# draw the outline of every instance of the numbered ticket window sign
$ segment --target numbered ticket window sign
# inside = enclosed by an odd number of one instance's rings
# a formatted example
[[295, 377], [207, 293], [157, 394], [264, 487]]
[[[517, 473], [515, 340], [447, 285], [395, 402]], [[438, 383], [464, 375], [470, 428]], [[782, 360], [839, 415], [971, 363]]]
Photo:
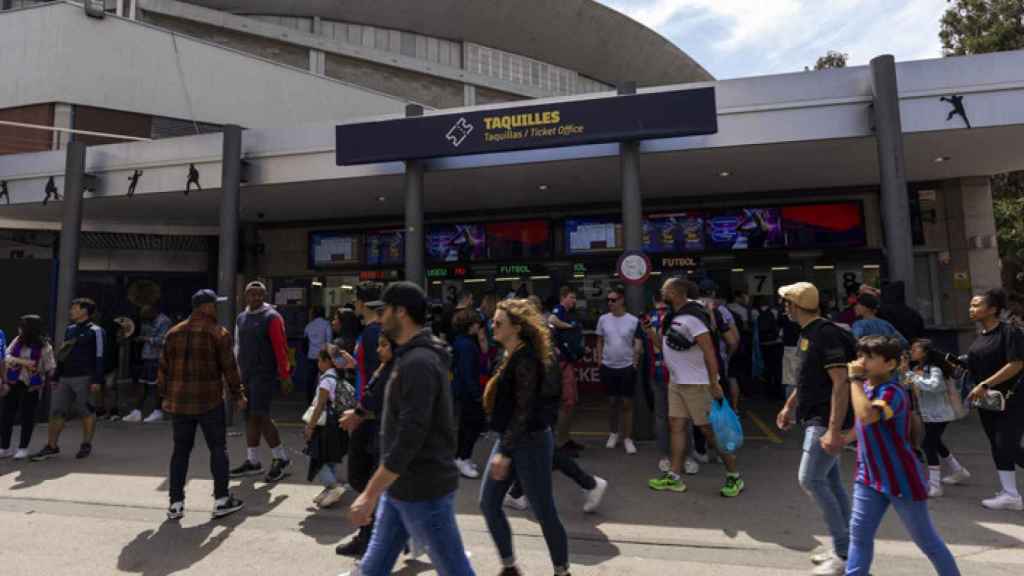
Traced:
[[746, 274], [747, 292], [752, 296], [772, 296], [774, 293], [774, 285], [772, 272], [769, 270], [761, 271], [748, 271]]

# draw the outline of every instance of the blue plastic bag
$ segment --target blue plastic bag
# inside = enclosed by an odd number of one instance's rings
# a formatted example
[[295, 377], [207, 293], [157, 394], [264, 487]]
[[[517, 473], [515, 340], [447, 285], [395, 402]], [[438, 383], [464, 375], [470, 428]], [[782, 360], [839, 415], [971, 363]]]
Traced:
[[719, 400], [714, 400], [711, 407], [710, 420], [718, 448], [727, 454], [733, 454], [743, 445], [744, 437], [742, 426], [739, 419], [727, 400], [723, 399]]

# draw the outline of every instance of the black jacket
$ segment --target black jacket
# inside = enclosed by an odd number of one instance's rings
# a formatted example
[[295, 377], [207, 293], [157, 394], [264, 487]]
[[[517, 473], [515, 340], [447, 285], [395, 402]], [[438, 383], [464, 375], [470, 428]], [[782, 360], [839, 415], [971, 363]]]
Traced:
[[551, 412], [539, 396], [542, 381], [546, 376], [546, 370], [541, 359], [531, 346], [526, 345], [514, 352], [500, 375], [491, 420], [491, 429], [500, 434], [500, 452], [510, 457], [528, 433], [544, 430], [549, 427]]
[[905, 284], [899, 281], [884, 285], [881, 290], [881, 306], [878, 313], [879, 317], [891, 323], [894, 327], [909, 343], [924, 336], [925, 329], [923, 317], [918, 311], [906, 305], [905, 300]]
[[381, 462], [389, 471], [400, 475], [388, 492], [395, 498], [406, 501], [420, 501], [436, 499], [454, 492], [458, 486], [458, 472], [454, 462], [457, 445], [456, 429], [449, 377], [450, 356], [443, 342], [432, 336], [429, 330], [423, 330], [395, 351], [394, 367], [386, 388], [381, 424]]

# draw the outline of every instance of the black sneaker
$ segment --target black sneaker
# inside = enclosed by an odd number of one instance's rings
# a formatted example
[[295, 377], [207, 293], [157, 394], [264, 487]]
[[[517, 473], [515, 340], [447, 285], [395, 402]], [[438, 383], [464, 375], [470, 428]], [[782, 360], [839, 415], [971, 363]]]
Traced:
[[344, 544], [339, 544], [335, 550], [337, 555], [355, 558], [361, 558], [366, 552], [369, 542], [369, 531], [362, 527], [359, 531], [350, 541]]
[[585, 445], [582, 444], [570, 439], [566, 442], [564, 446], [569, 448], [577, 452], [581, 452], [585, 449]]
[[39, 462], [59, 455], [60, 451], [59, 447], [51, 447], [48, 445], [29, 457], [31, 461]]
[[80, 448], [75, 457], [77, 459], [83, 459], [89, 457], [91, 454], [92, 448], [91, 444], [87, 443], [82, 443]]
[[175, 502], [170, 505], [167, 512], [167, 518], [172, 521], [179, 520], [184, 517], [184, 504], [183, 500], [178, 502]]
[[216, 505], [212, 513], [213, 518], [220, 518], [236, 512], [244, 507], [244, 503], [240, 500], [230, 495], [225, 502]]
[[253, 463], [248, 460], [246, 460], [243, 464], [231, 470], [229, 476], [233, 478], [262, 474], [263, 470], [261, 463]]
[[291, 464], [290, 460], [273, 459], [271, 467], [265, 478], [265, 482], [270, 483], [275, 483], [287, 476], [286, 470]]
[[521, 576], [521, 572], [519, 571], [517, 567], [505, 567], [499, 574], [499, 576]]

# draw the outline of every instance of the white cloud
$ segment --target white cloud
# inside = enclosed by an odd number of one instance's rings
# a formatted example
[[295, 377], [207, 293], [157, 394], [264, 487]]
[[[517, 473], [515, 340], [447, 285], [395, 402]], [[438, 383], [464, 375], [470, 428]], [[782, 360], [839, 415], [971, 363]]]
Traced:
[[939, 19], [946, 6], [945, 0], [599, 0], [663, 34], [720, 78], [802, 70], [830, 49], [849, 53], [851, 65], [863, 64], [878, 54], [891, 53], [899, 60], [939, 57], [941, 53], [938, 37]]

